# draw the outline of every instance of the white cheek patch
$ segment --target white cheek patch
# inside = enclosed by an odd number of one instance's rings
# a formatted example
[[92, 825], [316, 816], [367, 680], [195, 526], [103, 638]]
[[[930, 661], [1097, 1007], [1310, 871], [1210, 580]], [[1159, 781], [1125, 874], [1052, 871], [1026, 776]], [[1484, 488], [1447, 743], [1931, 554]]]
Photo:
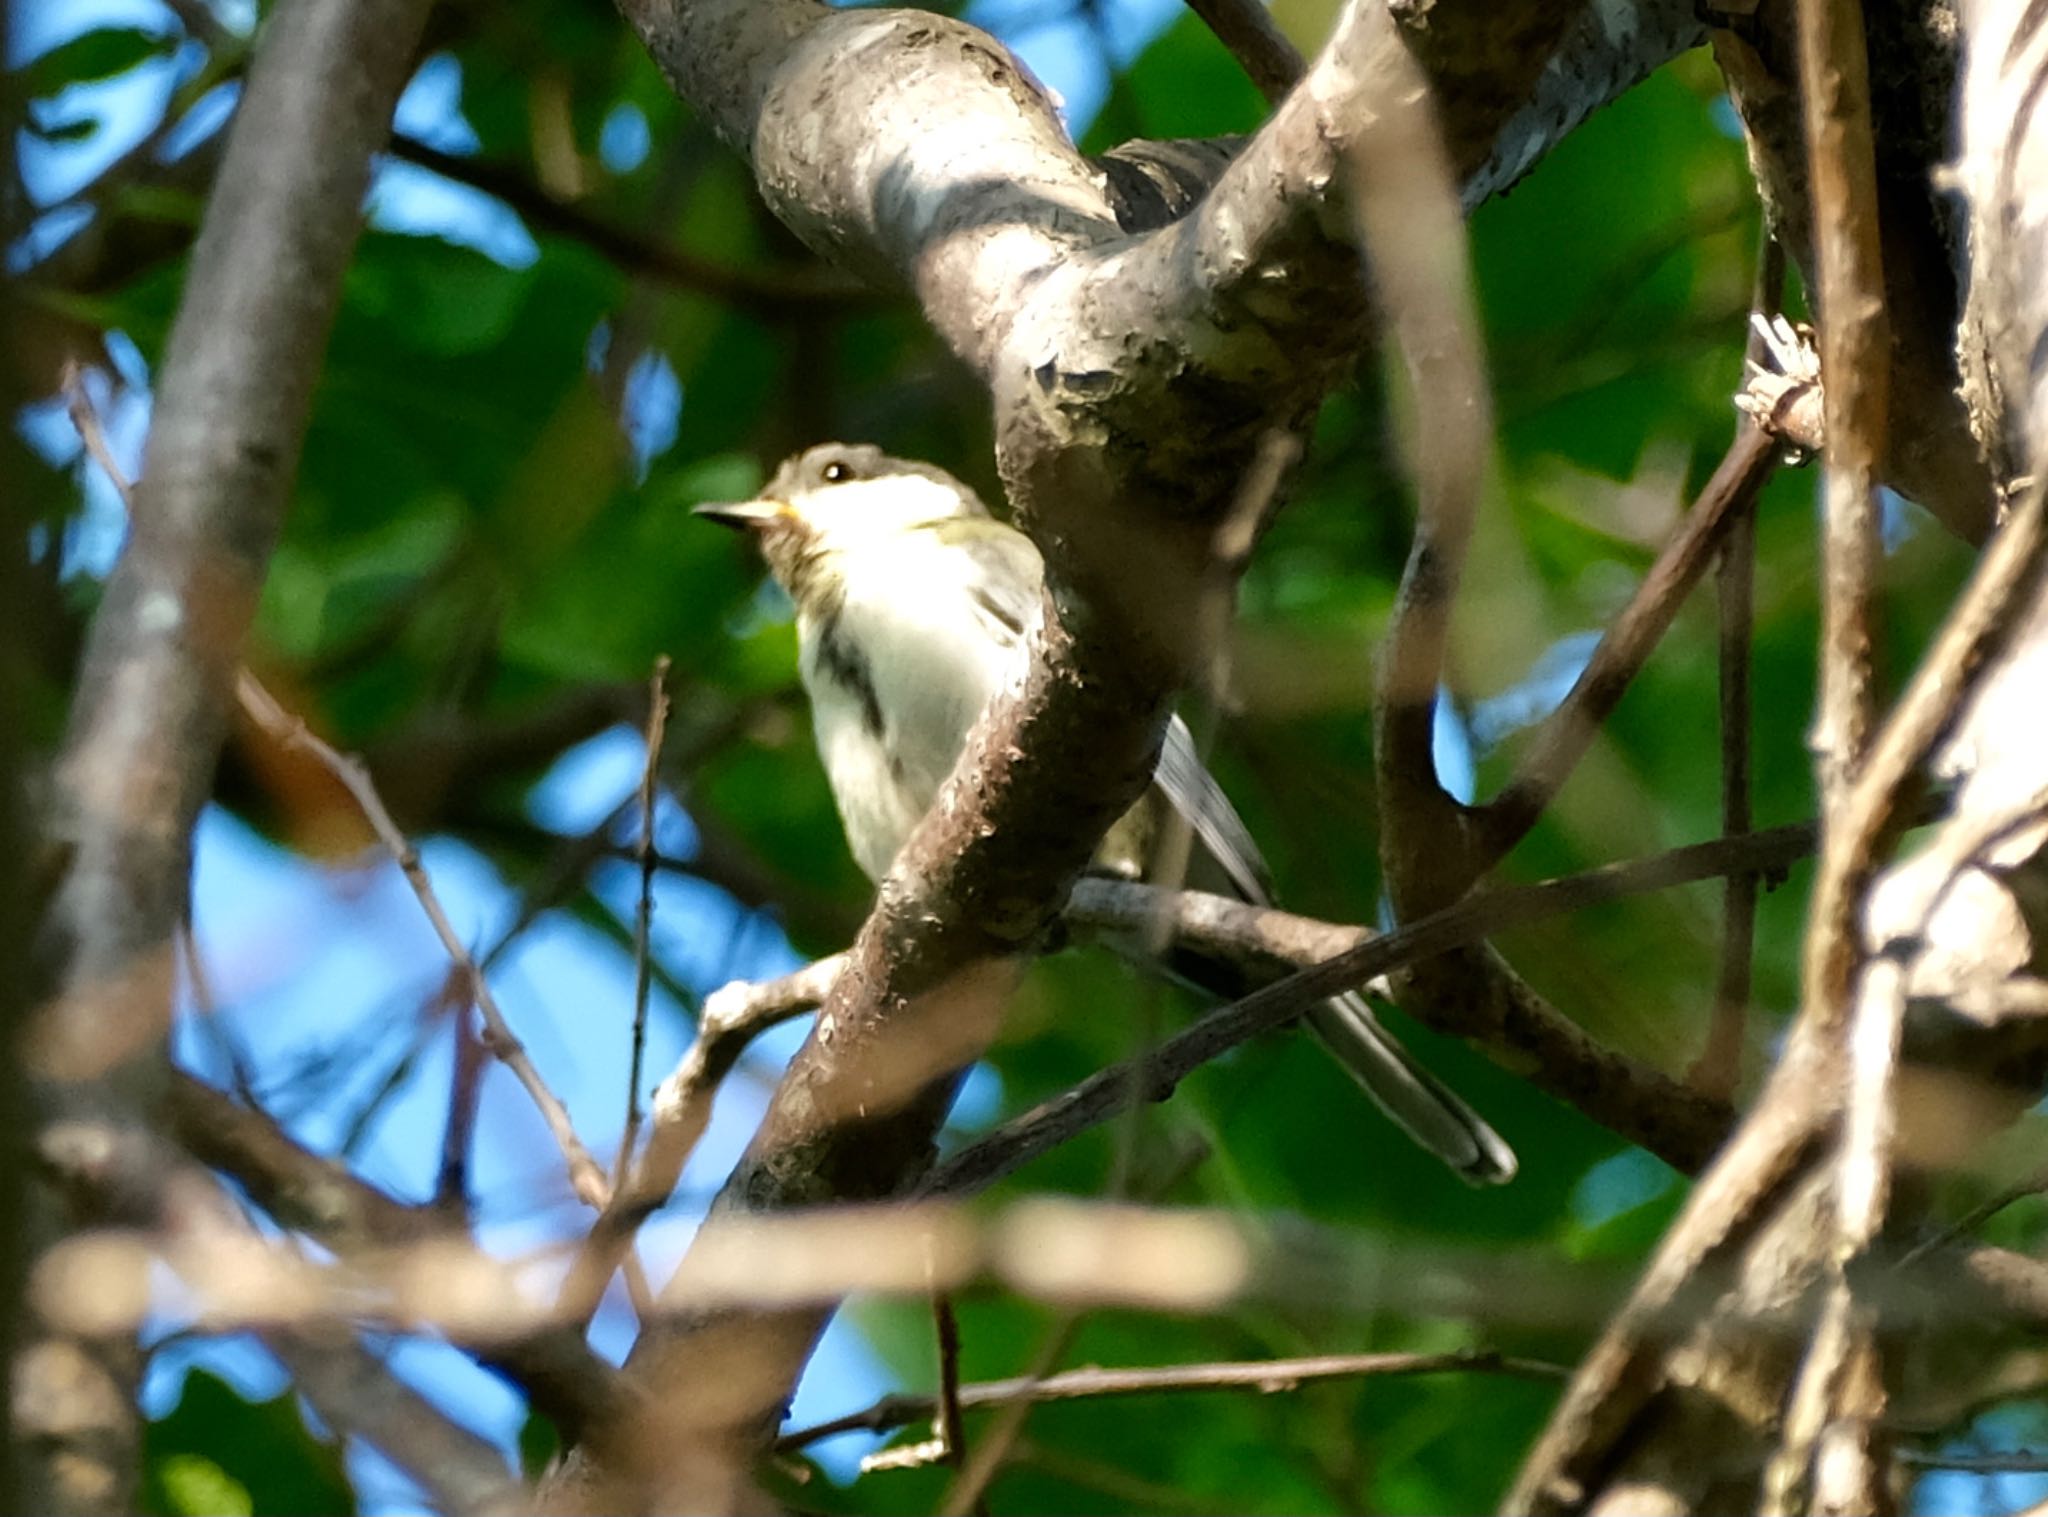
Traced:
[[933, 520], [960, 513], [960, 496], [948, 486], [922, 475], [905, 473], [876, 479], [852, 481], [809, 493], [798, 507], [819, 531], [848, 546], [875, 537], [884, 537]]

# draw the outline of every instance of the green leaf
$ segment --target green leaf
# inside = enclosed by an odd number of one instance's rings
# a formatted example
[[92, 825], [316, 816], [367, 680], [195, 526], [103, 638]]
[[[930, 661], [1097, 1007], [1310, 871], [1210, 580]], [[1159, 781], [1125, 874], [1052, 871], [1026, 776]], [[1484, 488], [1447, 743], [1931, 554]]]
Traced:
[[537, 1412], [530, 1414], [519, 1430], [518, 1445], [522, 1472], [530, 1480], [538, 1480], [561, 1450], [561, 1442], [558, 1430], [549, 1418]]
[[31, 109], [27, 119], [27, 128], [31, 135], [48, 142], [63, 143], [83, 141], [96, 133], [100, 125], [100, 119], [92, 113], [53, 122], [43, 120], [45, 113]]
[[195, 1454], [177, 1454], [164, 1460], [157, 1474], [173, 1511], [196, 1517], [252, 1517], [254, 1505], [247, 1489], [210, 1458]]
[[356, 1510], [355, 1494], [343, 1470], [341, 1451], [333, 1442], [312, 1436], [301, 1418], [294, 1398], [287, 1393], [264, 1401], [248, 1401], [217, 1375], [196, 1368], [187, 1374], [177, 1407], [145, 1427], [141, 1510], [157, 1517], [213, 1517], [222, 1513], [292, 1513], [310, 1517], [350, 1517]]
[[175, 34], [162, 34], [135, 27], [107, 27], [90, 30], [54, 48], [32, 61], [25, 70], [27, 93], [32, 97], [47, 97], [74, 86], [99, 82], [126, 72], [152, 58], [169, 54], [179, 42]]

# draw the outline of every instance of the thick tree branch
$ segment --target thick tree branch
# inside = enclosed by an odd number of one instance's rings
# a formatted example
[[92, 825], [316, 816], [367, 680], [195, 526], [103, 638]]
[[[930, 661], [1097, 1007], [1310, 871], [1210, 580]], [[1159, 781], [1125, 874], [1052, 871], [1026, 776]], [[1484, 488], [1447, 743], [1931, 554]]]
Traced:
[[[1888, 337], [1875, 381], [1890, 388], [1894, 410], [1915, 424], [1890, 429], [1880, 461], [1884, 480], [1971, 542], [1983, 539], [1994, 521], [1995, 484], [1975, 446], [1959, 399], [1953, 339], [1957, 312], [1958, 236], [1951, 197], [1936, 183], [1948, 158], [1958, 40], [1953, 8], [1881, 3], [1858, 8], [1869, 31], [1870, 55], [1887, 63], [1870, 96], [1875, 120], [1877, 219]], [[1810, 291], [1820, 286], [1813, 175], [1803, 117], [1794, 4], [1788, 0], [1742, 8], [1745, 20], [1713, 29], [1712, 44], [1743, 125], [1768, 226], [1800, 270]]]
[[[231, 679], [290, 487], [375, 148], [385, 135], [426, 0], [306, 0], [283, 10], [264, 36], [205, 219], [163, 365], [136, 522], [92, 626], [56, 776], [55, 833], [70, 862], [50, 908], [42, 950], [55, 990], [32, 1025], [25, 1056], [48, 1110], [80, 1120], [132, 1125], [154, 1106], [167, 1078], [161, 1043], [169, 1020], [171, 946], [183, 909], [191, 826], [208, 794], [231, 703]], [[39, 1375], [16, 1375], [17, 1426], [34, 1434], [41, 1467], [28, 1504], [44, 1511], [128, 1510], [133, 1473], [133, 1388], [115, 1379], [103, 1387], [108, 1415], [66, 1421], [51, 1399], [67, 1394]], [[54, 1335], [37, 1343], [37, 1364], [105, 1381], [105, 1365], [83, 1344]], [[47, 1209], [38, 1226], [47, 1242], [63, 1224]]]

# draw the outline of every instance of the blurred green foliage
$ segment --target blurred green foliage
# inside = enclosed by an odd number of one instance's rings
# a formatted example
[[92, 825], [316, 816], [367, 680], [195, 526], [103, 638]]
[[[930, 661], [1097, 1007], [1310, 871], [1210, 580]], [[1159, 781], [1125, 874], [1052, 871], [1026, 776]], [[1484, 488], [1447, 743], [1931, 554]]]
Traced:
[[311, 1517], [351, 1517], [357, 1506], [336, 1445], [308, 1432], [290, 1395], [251, 1402], [211, 1373], [195, 1369], [186, 1376], [181, 1400], [167, 1415], [147, 1424], [141, 1509], [153, 1517], [244, 1517], [253, 1513], [296, 1513]]
[[[457, 242], [372, 227], [358, 251], [252, 654], [340, 744], [417, 775], [424, 734], [489, 735], [584, 687], [642, 680], [658, 653], [676, 660], [677, 788], [722, 846], [705, 877], [780, 900], [802, 951], [831, 951], [864, 905], [792, 685], [793, 637], [741, 545], [689, 520], [692, 503], [746, 491], [785, 451], [832, 434], [942, 461], [994, 494], [986, 403], [898, 297], [816, 298], [822, 272], [755, 204], [744, 172], [677, 103], [609, 8], [571, 0], [444, 4], [431, 46], [456, 60], [477, 155], [553, 204], [647, 246], [683, 249], [756, 293], [744, 305], [531, 220], [538, 256], [504, 262]], [[1759, 222], [1745, 166], [1704, 58], [1673, 66], [1599, 115], [1472, 226], [1475, 268], [1499, 398], [1498, 469], [1459, 613], [1458, 711], [1517, 688], [1548, 647], [1604, 624], [1728, 441]], [[1143, 1122], [1147, 1153], [1168, 1133], [1199, 1133], [1215, 1151], [1160, 1199], [1356, 1228], [1421, 1257], [1633, 1261], [1676, 1206], [1675, 1177], [1471, 1052], [1406, 1028], [1524, 1155], [1524, 1177], [1502, 1193], [1471, 1193], [1393, 1134], [1303, 1039], [1272, 1039], [1202, 1072]], [[1366, 708], [1373, 652], [1405, 549], [1407, 515], [1371, 366], [1326, 408], [1297, 492], [1246, 579], [1234, 684], [1215, 759], [1297, 910], [1371, 922], [1379, 910]], [[1443, 1375], [1264, 1395], [1211, 1393], [1047, 1407], [1032, 1414], [996, 1511], [1456, 1512], [1489, 1506], [1548, 1407], [1542, 1384]], [[1503, 870], [1529, 879], [1707, 837], [1718, 828], [1715, 647], [1710, 594], [1683, 617], [1552, 814]], [[1678, 1072], [1698, 1049], [1714, 980], [1719, 894], [1703, 886], [1520, 931], [1501, 945], [1535, 983], [1603, 1039]], [[1279, 1301], [1199, 1321], [1106, 1311], [1083, 1319], [1064, 1362], [1132, 1364], [1473, 1343], [1568, 1359], [1606, 1301], [1567, 1321], [1425, 1320]], [[178, 1410], [151, 1428], [150, 1511], [349, 1511], [336, 1459], [283, 1402], [252, 1404], [195, 1375]], [[1784, 472], [1762, 503], [1756, 637], [1758, 822], [1800, 819], [1813, 805], [1802, 739], [1813, 688], [1812, 478]], [[119, 329], [157, 361], [183, 269], [176, 248], [111, 235], [162, 204], [148, 163], [127, 163], [101, 195], [103, 253], [29, 285], [42, 321], [19, 338], [20, 355], [53, 391], [57, 358]], [[1146, 990], [1100, 954], [1065, 953], [1032, 974], [993, 1058], [1014, 1111], [1129, 1053]], [[1088, 140], [1248, 130], [1263, 106], [1207, 32], [1184, 16], [1118, 76]], [[408, 825], [464, 836], [517, 881], [539, 877], [560, 843], [524, 814], [523, 793], [565, 744], [604, 718], [408, 791]], [[960, 1303], [969, 1377], [1020, 1374], [1054, 1326], [1046, 1308], [991, 1294]], [[1751, 1074], [1793, 999], [1803, 871], [1763, 905]], [[1889, 566], [1900, 643], [1922, 636], [1967, 562], [1936, 528], [1918, 525]], [[135, 68], [174, 46], [168, 30], [96, 31], [29, 66], [37, 95]], [[930, 1511], [943, 1470], [808, 1482], [792, 1499], [810, 1510]], [[856, 1317], [910, 1387], [933, 1382], [929, 1322], [919, 1304], [861, 1303]], [[1094, 1134], [1002, 1187], [1100, 1192], [1112, 1138]], [[622, 415], [664, 365], [681, 393], [672, 443], [636, 458]], [[57, 699], [93, 585], [53, 586], [41, 674]], [[222, 778], [230, 801], [289, 835], [289, 812], [240, 749]], [[637, 112], [646, 156], [609, 169], [599, 143]], [[1513, 734], [1476, 758], [1482, 792], [1513, 763]], [[77, 491], [54, 476], [39, 487], [60, 511]], [[46, 113], [46, 135], [82, 130]]]

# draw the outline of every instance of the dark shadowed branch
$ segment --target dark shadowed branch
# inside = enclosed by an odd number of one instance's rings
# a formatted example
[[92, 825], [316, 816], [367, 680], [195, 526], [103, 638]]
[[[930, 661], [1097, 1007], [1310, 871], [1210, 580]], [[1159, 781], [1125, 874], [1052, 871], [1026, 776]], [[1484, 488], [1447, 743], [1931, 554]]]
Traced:
[[1263, 0], [1188, 0], [1188, 8], [1197, 14], [1236, 59], [1248, 77], [1270, 103], [1279, 101], [1301, 77], [1306, 65], [1298, 50], [1278, 27]]
[[1478, 811], [1482, 867], [1510, 851], [1536, 824], [1675, 619], [1686, 597], [1751, 510], [1779, 460], [1781, 443], [1745, 417], [1725, 457], [1620, 614], [1610, 624], [1567, 697], [1538, 730], [1509, 784]]
[[[1390, 1353], [1318, 1356], [1309, 1358], [1120, 1369], [1092, 1367], [1041, 1377], [965, 1384], [958, 1389], [963, 1411], [1002, 1406], [1022, 1401], [1036, 1403], [1211, 1390], [1253, 1391], [1278, 1395], [1318, 1381], [1445, 1373], [1491, 1373], [1554, 1381], [1569, 1372], [1565, 1366], [1481, 1350], [1461, 1350], [1431, 1354]], [[891, 1395], [866, 1408], [786, 1433], [776, 1439], [776, 1449], [788, 1452], [848, 1431], [885, 1432], [933, 1417], [937, 1408], [932, 1397]]]
[[[925, 1176], [920, 1194], [960, 1194], [979, 1190], [1140, 1100], [1163, 1100], [1189, 1072], [1261, 1033], [1285, 1025], [1317, 1001], [1451, 948], [1477, 943], [1496, 932], [1602, 902], [1746, 869], [1776, 870], [1811, 851], [1814, 830], [1803, 825], [1725, 839], [1574, 876], [1476, 895], [1389, 934], [1327, 924], [1216, 897], [1183, 893], [1172, 903], [1175, 940], [1257, 969], [1305, 966], [1164, 1040], [1141, 1061], [1104, 1070], [959, 1152]], [[1699, 1095], [1668, 1076], [1598, 1045], [1574, 1024], [1553, 1015], [1553, 1020], [1526, 1019], [1488, 1052], [1532, 1073], [1534, 1083], [1681, 1169], [1697, 1170], [1724, 1139], [1733, 1116], [1727, 1105]], [[1075, 891], [1073, 919], [1128, 933], [1159, 909], [1149, 888], [1088, 880]]]

